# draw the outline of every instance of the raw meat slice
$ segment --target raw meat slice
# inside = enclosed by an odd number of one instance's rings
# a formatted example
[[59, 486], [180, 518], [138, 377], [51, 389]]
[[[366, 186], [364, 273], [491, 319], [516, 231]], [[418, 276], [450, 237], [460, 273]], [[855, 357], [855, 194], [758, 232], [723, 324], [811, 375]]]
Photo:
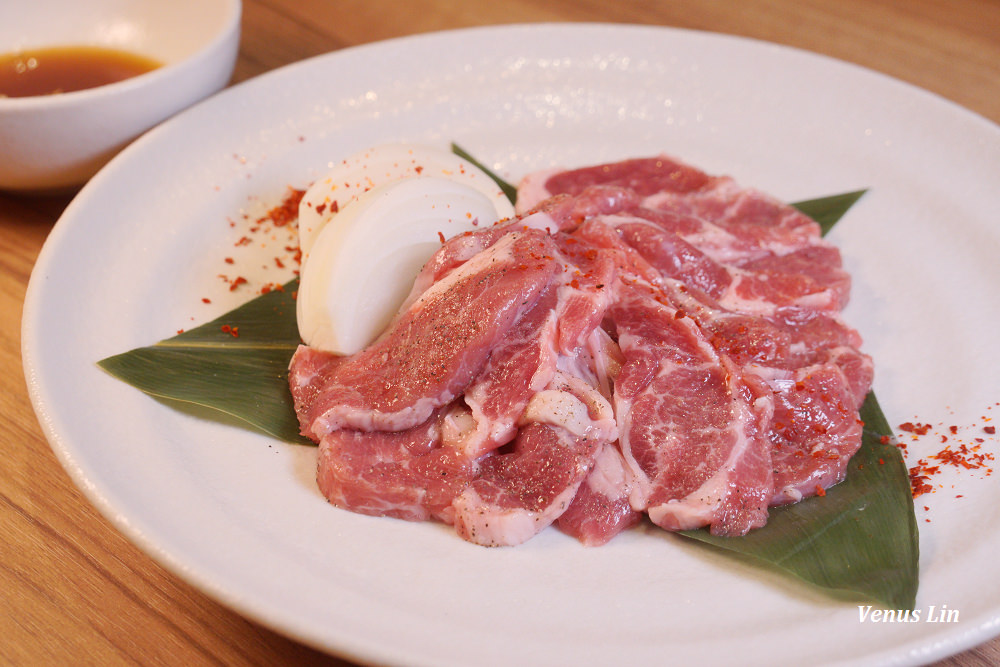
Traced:
[[835, 311], [839, 309], [838, 294], [813, 280], [808, 275], [779, 272], [751, 272], [740, 269], [732, 268], [729, 272], [734, 280], [718, 300], [721, 306], [732, 311], [763, 316], [771, 314], [778, 308], [784, 306], [797, 306], [824, 311]]
[[770, 433], [774, 486], [771, 505], [791, 503], [813, 495], [843, 480], [850, 460], [861, 444], [862, 423], [858, 416], [855, 397], [848, 379], [837, 364], [831, 361], [790, 371], [775, 371], [766, 379], [774, 391], [775, 403], [773, 423]]
[[734, 280], [728, 270], [679, 236], [652, 223], [638, 218], [610, 216], [602, 220], [614, 228], [624, 243], [633, 249], [664, 277], [680, 281], [690, 288], [699, 290], [715, 299], [721, 298]]
[[[740, 238], [720, 226], [689, 213], [685, 213], [675, 210], [649, 208], [643, 204], [627, 212], [630, 214], [652, 223], [667, 232], [676, 234], [713, 260], [724, 265], [735, 265], [770, 255], [770, 250], [762, 247], [754, 240]], [[651, 198], [647, 198], [643, 203], [648, 202]]]
[[767, 429], [773, 408], [772, 397], [758, 393], [755, 386], [744, 381], [738, 368], [715, 352], [691, 318], [637, 288], [622, 288], [622, 297], [612, 310], [625, 363], [615, 383], [615, 406], [621, 432], [620, 443], [623, 455], [640, 484], [632, 497], [632, 507], [645, 510], [653, 522], [671, 531], [709, 526], [714, 535], [739, 536], [766, 523], [768, 502], [773, 488]]
[[687, 289], [703, 292], [722, 307], [733, 311], [761, 315], [771, 314], [777, 307], [797, 305], [819, 310], [837, 310], [846, 304], [849, 281], [847, 274], [840, 269], [840, 255], [836, 249], [825, 245], [814, 245], [780, 257], [770, 255], [758, 256], [739, 265], [723, 264], [710, 257], [680, 236], [646, 220], [627, 215], [617, 215], [598, 218], [614, 228], [622, 240], [664, 277], [682, 282]]
[[784, 255], [821, 242], [819, 225], [789, 205], [758, 191], [741, 187], [729, 177], [711, 176], [700, 170], [668, 156], [642, 158], [569, 170], [547, 170], [528, 175], [519, 186], [518, 202], [519, 212], [538, 206], [548, 197], [579, 194], [596, 187], [628, 188], [639, 197], [638, 206], [602, 211], [606, 213], [629, 210], [678, 234], [717, 261], [729, 263], [753, 258], [761, 254]]
[[442, 417], [432, 417], [422, 424], [407, 430], [391, 432], [367, 432], [343, 429], [333, 431], [322, 439], [319, 445], [317, 479], [320, 490], [333, 505], [358, 513], [419, 521], [435, 518], [448, 522], [452, 519], [451, 502], [467, 485], [475, 473], [475, 462], [452, 448], [441, 445]]
[[614, 186], [631, 190], [641, 197], [667, 192], [687, 193], [711, 186], [717, 180], [702, 171], [666, 156], [639, 158], [569, 170], [549, 170], [530, 174], [519, 184], [517, 206], [519, 212], [529, 210], [551, 196], [561, 194], [577, 195], [594, 185]]
[[732, 357], [738, 364], [793, 369], [817, 363], [831, 349], [843, 347], [857, 349], [860, 345], [860, 337], [857, 332], [845, 324], [837, 313], [821, 312], [799, 307], [780, 307], [768, 316], [760, 317], [704, 307], [688, 302], [685, 306], [688, 312], [710, 336], [713, 346]]
[[510, 230], [505, 225], [497, 224], [477, 231], [460, 234], [446, 240], [440, 249], [425, 263], [415, 280], [413, 288], [401, 307], [401, 312], [406, 312], [413, 303], [432, 285], [476, 255], [492, 245]]
[[585, 436], [580, 438], [562, 427], [533, 423], [521, 428], [510, 452], [498, 453], [482, 461], [480, 474], [454, 501], [456, 531], [466, 540], [485, 546], [510, 546], [524, 542], [555, 521], [571, 502], [591, 466], [600, 442]]
[[850, 289], [850, 276], [842, 267], [842, 259], [839, 251], [836, 247], [826, 243], [815, 243], [783, 255], [768, 255], [737, 264], [741, 270], [760, 275], [773, 276], [803, 276], [824, 290], [829, 290], [832, 294], [832, 308], [842, 309], [847, 305]]
[[828, 359], [837, 366], [844, 375], [850, 389], [854, 408], [860, 409], [871, 389], [874, 377], [874, 363], [870, 356], [861, 352], [855, 347], [845, 345], [837, 347], [831, 347], [828, 351]]
[[599, 546], [607, 543], [621, 532], [637, 524], [643, 514], [631, 506], [630, 499], [635, 482], [621, 454], [613, 443], [605, 443], [596, 456], [593, 470], [588, 474], [569, 507], [558, 519], [558, 527], [587, 546]]
[[639, 205], [641, 198], [632, 190], [612, 185], [596, 185], [584, 189], [574, 196], [558, 195], [542, 200], [531, 208], [524, 211], [525, 215], [517, 222], [552, 233], [558, 231], [571, 231], [586, 219], [598, 215], [609, 214], [631, 209]]
[[481, 460], [480, 473], [453, 503], [456, 530], [464, 539], [487, 546], [503, 546], [521, 543], [557, 520], [574, 499], [581, 484], [593, 466], [595, 457], [602, 446], [617, 437], [617, 426], [611, 406], [601, 393], [585, 380], [560, 370], [546, 389], [533, 396], [521, 419], [521, 427], [510, 451], [496, 453]]
[[464, 402], [468, 406], [471, 423], [457, 445], [468, 458], [477, 458], [510, 441], [516, 433], [517, 423], [532, 397], [547, 386], [555, 376], [557, 359], [556, 340], [557, 334], [556, 289], [550, 286], [534, 306], [496, 347], [483, 371], [464, 393]]
[[648, 197], [642, 204], [647, 207], [663, 209], [700, 218], [715, 224], [742, 241], [755, 245], [777, 255], [783, 255], [820, 241], [820, 229], [817, 223], [793, 207], [756, 190], [742, 188], [729, 178], [718, 178], [708, 187], [690, 192], [661, 192]]
[[[403, 430], [422, 423], [435, 410], [458, 396], [483, 368], [493, 348], [546, 289], [559, 269], [552, 241], [541, 232], [511, 232], [427, 289], [369, 348], [341, 361], [323, 360], [324, 353], [304, 347], [298, 350], [291, 361], [290, 385], [303, 433], [317, 440], [339, 427], [366, 430]], [[330, 374], [316, 373], [318, 367], [328, 368]]]
[[559, 259], [563, 267], [559, 288], [558, 323], [558, 350], [565, 355], [575, 356], [586, 343], [592, 331], [600, 325], [613, 298], [612, 287], [618, 270], [614, 257], [591, 246], [584, 240], [564, 234], [557, 234], [554, 238], [559, 250]]

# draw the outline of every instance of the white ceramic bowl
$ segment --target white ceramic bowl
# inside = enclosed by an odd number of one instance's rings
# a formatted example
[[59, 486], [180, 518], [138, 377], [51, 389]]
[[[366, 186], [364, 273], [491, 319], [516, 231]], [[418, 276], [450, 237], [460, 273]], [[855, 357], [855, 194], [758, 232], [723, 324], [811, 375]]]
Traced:
[[83, 183], [132, 139], [177, 112], [224, 87], [231, 77], [239, 45], [241, 0], [0, 0], [0, 53], [58, 46], [98, 46], [120, 49], [148, 56], [165, 64], [156, 70], [119, 82], [85, 90], [54, 95], [0, 99], [0, 189], [19, 191], [47, 191], [70, 188]]

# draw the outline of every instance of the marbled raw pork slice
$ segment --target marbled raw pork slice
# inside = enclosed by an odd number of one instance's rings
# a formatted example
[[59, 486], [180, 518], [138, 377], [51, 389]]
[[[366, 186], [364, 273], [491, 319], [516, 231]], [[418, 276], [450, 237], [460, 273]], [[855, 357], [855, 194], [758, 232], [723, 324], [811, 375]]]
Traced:
[[695, 216], [715, 224], [739, 239], [754, 244], [776, 255], [786, 254], [820, 241], [822, 231], [817, 223], [793, 207], [757, 190], [741, 187], [730, 178], [720, 177], [708, 187], [685, 193], [667, 192], [659, 193], [644, 200], [643, 205], [652, 208], [661, 208], [677, 213]]
[[624, 244], [633, 249], [654, 269], [664, 277], [682, 282], [689, 288], [701, 291], [715, 299], [720, 299], [725, 295], [734, 279], [725, 266], [715, 261], [679, 235], [642, 218], [627, 215], [601, 217], [600, 221], [612, 228]]
[[[612, 260], [557, 233], [557, 258], [563, 267], [556, 292], [558, 300], [553, 310], [558, 327], [553, 336], [547, 330], [525, 347], [512, 338], [512, 345], [533, 352], [540, 343], [547, 364], [555, 352], [557, 369], [548, 385], [534, 390], [519, 420], [517, 436], [510, 451], [500, 452], [481, 459], [480, 473], [454, 502], [456, 530], [463, 538], [487, 546], [512, 545], [524, 541], [555, 521], [573, 501], [601, 446], [617, 438], [617, 426], [608, 398], [602, 393], [599, 372], [606, 371], [606, 364], [595, 370], [590, 367], [592, 347], [604, 344], [596, 334], [609, 304], [616, 266]], [[490, 433], [499, 427], [508, 433], [506, 422], [484, 417], [496, 413], [513, 415], [497, 402], [489, 411], [475, 406], [489, 406], [490, 402], [478, 400], [474, 391], [466, 391], [465, 399], [473, 408], [477, 423], [486, 424]], [[507, 384], [490, 381], [480, 386], [503, 395], [515, 390], [521, 399], [528, 394], [513, 385], [525, 385], [525, 373], [510, 373]], [[502, 371], [507, 368], [502, 355], [495, 368]]]
[[862, 444], [858, 410], [871, 386], [873, 371], [872, 359], [859, 351], [861, 339], [857, 332], [845, 324], [838, 313], [799, 307], [778, 307], [765, 316], [728, 311], [674, 285], [664, 284], [673, 304], [680, 305], [705, 333], [713, 347], [740, 367], [745, 378], [757, 378], [767, 384], [774, 394], [775, 412], [769, 431], [772, 448], [775, 491], [771, 504], [783, 504], [811, 496], [843, 480], [848, 461]]
[[724, 356], [717, 354], [691, 318], [661, 300], [663, 296], [642, 287], [621, 286], [621, 297], [611, 311], [618, 333], [618, 341], [626, 361], [615, 383], [615, 410], [619, 421], [621, 450], [639, 483], [631, 505], [645, 510], [653, 522], [670, 531], [708, 526], [714, 535], [739, 536], [766, 523], [768, 505], [773, 489], [769, 442], [766, 435], [774, 406], [770, 394], [742, 376], [741, 371]]
[[577, 195], [594, 186], [612, 186], [629, 190], [643, 198], [666, 192], [687, 193], [710, 188], [719, 180], [698, 169], [664, 155], [648, 158], [638, 158], [568, 170], [558, 169], [539, 171], [528, 175], [518, 184], [517, 211], [522, 212], [535, 208], [544, 200], [558, 194]]
[[858, 386], [870, 387], [872, 376], [871, 359], [852, 348], [839, 348], [827, 351], [824, 361], [790, 371], [755, 367], [750, 370], [767, 382], [774, 392], [775, 407], [772, 427], [770, 433], [775, 490], [770, 504], [777, 505], [796, 502], [842, 481], [846, 475], [848, 462], [860, 446], [863, 424], [858, 415], [858, 408], [862, 399], [857, 396]]
[[604, 288], [613, 282], [616, 266], [607, 256], [590, 252], [579, 243], [572, 242], [563, 234], [557, 233], [553, 238], [558, 249], [555, 258], [561, 268], [559, 275], [532, 308], [494, 349], [483, 371], [464, 392], [463, 399], [468, 409], [462, 447], [470, 457], [480, 456], [510, 440], [515, 434], [517, 421], [532, 396], [543, 390], [553, 378], [560, 355], [575, 357], [584, 348], [590, 335], [600, 324], [610, 301], [611, 290]]
[[571, 504], [581, 484], [593, 467], [595, 458], [602, 447], [617, 436], [617, 427], [611, 407], [605, 398], [587, 382], [570, 374], [559, 372], [545, 390], [535, 395], [523, 414], [518, 434], [511, 447], [481, 459], [479, 474], [453, 502], [455, 529], [465, 539], [484, 546], [508, 546], [522, 543], [556, 521]]
[[[588, 546], [598, 546], [607, 543], [618, 534], [639, 522], [642, 513], [631, 506], [630, 498], [638, 484], [619, 450], [617, 439], [611, 440], [610, 431], [607, 440], [598, 451], [593, 468], [584, 480], [572, 502], [558, 520], [558, 528]], [[608, 402], [607, 410], [611, 410], [614, 383], [625, 361], [617, 344], [603, 327], [596, 327], [587, 338], [586, 345], [572, 357], [560, 357], [561, 367], [580, 382], [585, 382]], [[595, 414], [602, 414], [596, 399], [593, 410]], [[614, 430], [617, 434], [617, 419]]]
[[849, 290], [849, 277], [840, 267], [840, 254], [833, 246], [815, 245], [782, 256], [764, 255], [737, 265], [718, 262], [678, 235], [642, 218], [625, 214], [595, 218], [613, 227], [625, 243], [636, 251], [664, 277], [682, 282], [688, 289], [704, 292], [722, 307], [733, 311], [761, 315], [769, 314], [779, 307], [796, 305], [821, 310], [837, 311], [845, 304]]
[[465, 488], [476, 472], [475, 461], [441, 441], [447, 417], [443, 412], [432, 416], [422, 424], [402, 431], [358, 431], [347, 429], [334, 430], [320, 441], [318, 451], [317, 480], [320, 491], [334, 505], [357, 513], [419, 521], [435, 518], [447, 522], [452, 520], [451, 505], [455, 497]]
[[495, 347], [485, 367], [463, 394], [462, 405], [455, 408], [461, 431], [452, 438], [467, 458], [475, 459], [512, 440], [516, 434], [518, 421], [533, 396], [547, 386], [555, 376], [558, 353], [556, 346], [558, 320], [557, 303], [557, 289], [554, 284], [549, 286], [536, 303]]
[[667, 209], [652, 209], [641, 205], [629, 211], [630, 215], [649, 221], [667, 232], [676, 234], [713, 260], [723, 265], [733, 265], [770, 255], [769, 251], [752, 240], [742, 239], [721, 227], [695, 215]]
[[635, 525], [640, 521], [642, 513], [632, 507], [630, 500], [636, 482], [615, 442], [605, 442], [595, 458], [594, 466], [582, 483], [567, 510], [559, 517], [557, 525], [564, 532], [574, 537], [586, 546], [599, 546], [607, 543], [621, 532]]
[[[814, 243], [788, 253], [780, 255], [771, 254], [746, 261], [735, 263], [739, 270], [750, 274], [787, 280], [786, 276], [793, 277], [798, 276], [805, 283], [810, 282], [823, 290], [830, 292], [829, 303], [815, 305], [811, 307], [827, 310], [842, 310], [848, 303], [851, 283], [850, 276], [842, 267], [842, 259], [839, 249], [825, 241]], [[778, 305], [793, 305], [786, 302]]]
[[713, 308], [689, 300], [683, 306], [686, 310], [710, 336], [713, 346], [729, 355], [739, 364], [780, 368], [789, 370], [813, 364], [822, 359], [829, 349], [843, 347], [860, 348], [861, 336], [845, 323], [838, 313], [820, 312], [798, 307], [777, 308], [771, 315], [760, 317]]
[[343, 427], [361, 430], [404, 430], [424, 422], [434, 410], [454, 400], [480, 372], [494, 347], [536, 301], [559, 271], [552, 240], [539, 231], [511, 232], [432, 285], [368, 348], [343, 360], [330, 359], [331, 354], [301, 346], [290, 363], [290, 386], [303, 434], [318, 441], [329, 432]]
[[740, 187], [731, 177], [710, 175], [665, 154], [567, 170], [555, 169], [539, 171], [524, 178], [518, 188], [518, 208], [524, 210], [539, 206], [546, 198], [580, 194], [589, 189], [608, 187], [630, 189], [638, 199], [630, 209], [623, 206], [605, 213], [629, 210], [675, 233], [717, 261], [727, 264], [750, 261], [767, 255], [780, 256], [817, 244], [832, 247], [822, 241], [818, 224], [795, 208], [757, 190]]
[[859, 351], [861, 340], [857, 332], [845, 324], [836, 312], [825, 312], [799, 307], [780, 307], [768, 316], [754, 316], [711, 307], [677, 290], [673, 298], [685, 304], [688, 314], [697, 320], [715, 348], [728, 356], [741, 367], [746, 376], [760, 378], [774, 393], [775, 411], [770, 430], [775, 490], [771, 504], [794, 502], [813, 495], [843, 480], [848, 460], [861, 446], [861, 424], [858, 411], [872, 385], [873, 367], [871, 358]]
[[599, 443], [594, 440], [576, 436], [565, 429], [544, 424], [531, 424], [520, 429], [510, 452], [498, 453], [483, 460], [479, 474], [454, 501], [456, 532], [466, 540], [484, 546], [511, 546], [523, 543], [554, 522], [570, 503], [591, 466]]

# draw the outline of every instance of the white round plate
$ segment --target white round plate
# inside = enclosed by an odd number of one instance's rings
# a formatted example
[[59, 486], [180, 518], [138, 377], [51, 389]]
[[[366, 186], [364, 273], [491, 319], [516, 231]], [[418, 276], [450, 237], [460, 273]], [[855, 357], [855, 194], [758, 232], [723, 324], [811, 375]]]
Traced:
[[[314, 484], [315, 452], [170, 409], [97, 369], [98, 359], [154, 342], [220, 314], [251, 295], [250, 286], [231, 292], [221, 278], [241, 229], [256, 204], [278, 201], [288, 186], [305, 187], [334, 161], [370, 145], [398, 141], [460, 145], [513, 181], [532, 169], [667, 152], [790, 201], [871, 188], [831, 234], [855, 279], [848, 320], [859, 327], [877, 364], [876, 391], [892, 424], [909, 420], [960, 425], [969, 440], [1000, 399], [999, 224], [1000, 128], [954, 105], [887, 77], [805, 52], [742, 39], [662, 28], [596, 25], [549, 25], [490, 28], [426, 35], [353, 48], [286, 67], [224, 92], [146, 134], [92, 180], [66, 210], [38, 258], [23, 313], [23, 356], [31, 396], [48, 440], [75, 481], [123, 533], [176, 573], [243, 614], [311, 645], [358, 660], [407, 665], [676, 664], [913, 664], [944, 656], [1000, 633], [1000, 486], [983, 472], [944, 474], [938, 492], [920, 498], [921, 554], [920, 623], [862, 623], [857, 603], [837, 601], [660, 531], [633, 530], [604, 547], [587, 549], [552, 528], [516, 549], [486, 549], [463, 542], [446, 527], [353, 515], [327, 505]], [[257, 281], [279, 276], [263, 247], [261, 263], [238, 259]], [[958, 610], [958, 622], [927, 623], [929, 607]], [[938, 443], [913, 442], [910, 458], [937, 450]], [[984, 450], [999, 450], [996, 437], [985, 436]]]

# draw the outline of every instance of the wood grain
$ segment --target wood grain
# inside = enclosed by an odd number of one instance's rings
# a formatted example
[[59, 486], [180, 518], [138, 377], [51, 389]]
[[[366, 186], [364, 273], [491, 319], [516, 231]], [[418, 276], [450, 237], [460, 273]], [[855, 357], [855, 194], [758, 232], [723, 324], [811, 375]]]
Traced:
[[[20, 316], [29, 275], [42, 244], [71, 196], [30, 198], [0, 193], [0, 364], [4, 385], [0, 404], [0, 664], [346, 665], [351, 663], [318, 652], [264, 628], [218, 604], [160, 566], [125, 539], [89, 504], [65, 473], [46, 442], [29, 402], [20, 356]], [[838, 0], [705, 0], [689, 2], [608, 2], [604, 0], [515, 0], [487, 3], [452, 0], [418, 0], [405, 3], [382, 0], [244, 0], [243, 36], [234, 84], [307, 57], [364, 43], [417, 33], [489, 24], [562, 21], [623, 22], [670, 26], [740, 35], [806, 49], [865, 66], [932, 91], [995, 122], [1000, 122], [1000, 3], [995, 0]], [[952, 667], [1000, 664], [999, 638], [937, 664]]]

